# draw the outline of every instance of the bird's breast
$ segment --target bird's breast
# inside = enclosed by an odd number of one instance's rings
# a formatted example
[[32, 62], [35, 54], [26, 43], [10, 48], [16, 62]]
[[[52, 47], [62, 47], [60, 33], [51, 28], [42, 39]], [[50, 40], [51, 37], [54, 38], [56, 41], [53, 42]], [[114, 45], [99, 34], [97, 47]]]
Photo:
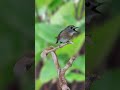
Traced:
[[67, 38], [60, 38], [60, 42], [66, 43], [65, 42], [69, 41], [69, 39]]

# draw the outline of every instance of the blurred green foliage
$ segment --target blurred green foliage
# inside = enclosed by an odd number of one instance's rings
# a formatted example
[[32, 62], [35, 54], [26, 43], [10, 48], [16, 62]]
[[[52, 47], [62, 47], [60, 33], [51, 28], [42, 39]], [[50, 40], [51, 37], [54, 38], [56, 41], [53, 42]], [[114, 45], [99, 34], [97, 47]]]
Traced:
[[[100, 27], [93, 26], [95, 27], [91, 29], [95, 31], [96, 32], [90, 32], [94, 35], [91, 37], [94, 43], [94, 45], [93, 46], [86, 44], [86, 51], [87, 49], [86, 57], [87, 55], [86, 60], [89, 60], [86, 62], [87, 66], [86, 69], [89, 71], [91, 71], [102, 63], [102, 62], [107, 59], [103, 59], [106, 57], [107, 57], [116, 40], [116, 39], [119, 35], [120, 31], [119, 30], [119, 26], [120, 16], [116, 16], [112, 18], [108, 21], [107, 20], [103, 26], [98, 26]], [[113, 23], [116, 22], [116, 24]]]
[[92, 85], [90, 89], [91, 90], [120, 90], [119, 81], [120, 83], [120, 77], [119, 79], [120, 74], [120, 70], [118, 69], [111, 69], [113, 70], [109, 70], [104, 73], [101, 77], [101, 79], [95, 81]]
[[[74, 0], [36, 0], [36, 6], [35, 4], [36, 9], [35, 16], [35, 65], [37, 66], [41, 59], [42, 60], [40, 56], [41, 52], [46, 48], [52, 45], [53, 46], [58, 46], [54, 43], [56, 42], [56, 37], [59, 33], [62, 30], [68, 25], [74, 25], [80, 27], [79, 30], [81, 33], [81, 34], [73, 39], [74, 44], [71, 44], [64, 47], [58, 50], [57, 49], [57, 54], [61, 67], [63, 67], [72, 55], [73, 55], [80, 50], [85, 40], [85, 10], [83, 10], [84, 5], [84, 0], [77, 0], [80, 1], [76, 3]], [[36, 79], [36, 90], [40, 89], [41, 86], [49, 81], [57, 78], [57, 74], [55, 66], [51, 57], [48, 56], [47, 58], [48, 59], [43, 61], [44, 63], [39, 75], [39, 78]], [[66, 79], [71, 83], [74, 81], [84, 81], [85, 79], [85, 55], [82, 55], [77, 58], [70, 69], [68, 71], [66, 74]], [[71, 72], [74, 70], [78, 70], [82, 73], [77, 73]], [[76, 6], [78, 7], [78, 11], [76, 11]]]
[[[34, 50], [34, 39], [35, 41], [34, 34], [34, 13], [31, 11], [34, 11], [34, 0], [16, 0], [18, 1], [13, 0], [9, 1], [10, 0], [1, 0], [0, 3], [0, 12], [1, 10], [0, 19], [0, 62], [0, 90], [5, 90], [9, 89], [10, 90], [14, 83], [16, 84], [15, 80], [15, 76], [13, 70], [16, 63], [23, 55]], [[34, 88], [34, 79], [31, 80], [31, 78], [34, 74], [34, 63], [33, 65], [33, 69], [31, 70], [30, 71], [26, 78], [24, 78], [25, 81], [26, 79], [26, 83], [24, 83], [25, 87], [24, 87], [21, 85], [22, 90], [33, 90]], [[23, 80], [23, 78], [21, 78], [21, 82]], [[29, 5], [28, 3], [29, 1]]]

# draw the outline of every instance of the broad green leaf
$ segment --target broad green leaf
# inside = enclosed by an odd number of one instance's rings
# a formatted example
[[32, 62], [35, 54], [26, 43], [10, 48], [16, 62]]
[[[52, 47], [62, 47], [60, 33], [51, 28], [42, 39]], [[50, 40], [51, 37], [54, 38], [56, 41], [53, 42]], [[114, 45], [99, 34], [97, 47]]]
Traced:
[[67, 16], [63, 16], [64, 24], [67, 25], [76, 25], [77, 20], [76, 20], [74, 16], [66, 15]]
[[71, 73], [73, 72], [69, 73], [66, 75], [66, 77], [67, 81], [71, 83], [74, 81], [76, 81], [80, 82], [85, 81], [85, 75], [80, 74], [76, 73]]
[[53, 0], [49, 5], [48, 7], [49, 11], [54, 11], [59, 7], [60, 7], [63, 2], [63, 0]]
[[77, 13], [79, 18], [86, 16], [85, 15], [85, 0], [80, 0], [80, 2], [78, 4], [78, 13]]
[[35, 0], [35, 1], [37, 8], [47, 7], [53, 0]]
[[42, 85], [39, 79], [35, 80], [35, 90], [39, 90]]
[[83, 18], [79, 21], [77, 21], [75, 25], [78, 27], [80, 27], [79, 31], [81, 32], [85, 32], [85, 17]]
[[61, 30], [62, 29], [61, 26], [55, 25], [53, 25], [42, 23], [38, 24], [36, 24], [35, 27], [35, 32], [36, 36], [37, 36], [43, 39], [44, 40], [46, 40], [44, 41], [50, 43], [55, 44], [56, 40], [56, 38], [58, 34]]
[[[57, 75], [57, 71], [53, 61], [52, 59], [47, 59], [47, 60], [44, 64], [40, 73], [40, 80], [42, 84], [43, 84], [49, 81], [58, 77]], [[64, 65], [63, 60], [61, 57], [59, 58], [58, 59], [61, 67], [65, 66]]]
[[44, 47], [45, 49], [47, 45], [46, 44], [45, 40], [42, 39], [36, 36], [35, 39], [35, 64], [37, 64], [37, 62], [39, 62], [40, 58], [41, 60], [40, 55], [42, 51], [43, 49], [44, 51]]
[[61, 67], [64, 67], [68, 61], [69, 60], [69, 56], [68, 55], [63, 53], [62, 55], [62, 53], [56, 56], [58, 57]]
[[74, 3], [71, 1], [61, 6], [59, 10], [50, 18], [50, 22], [53, 24], [58, 24], [62, 25], [60, 24], [64, 25], [65, 24], [64, 20], [64, 16], [70, 16], [74, 17], [75, 13], [74, 15], [75, 12], [74, 7]]
[[65, 46], [64, 47], [57, 50], [57, 53], [58, 55], [62, 53], [63, 55], [63, 53], [69, 55], [70, 57], [79, 51], [83, 44], [85, 40], [85, 33], [83, 32], [84, 33], [80, 33], [82, 34], [77, 37], [75, 39], [74, 37], [73, 44], [69, 44]]
[[46, 46], [46, 42], [42, 39], [38, 37], [36, 37], [35, 40], [35, 54], [36, 54], [43, 50]]
[[83, 55], [78, 57], [77, 57], [73, 64], [71, 68], [73, 69], [71, 70], [76, 69], [81, 70], [79, 71], [85, 74], [85, 55]]
[[57, 73], [53, 60], [49, 59], [50, 60], [47, 60], [42, 68], [41, 72], [40, 73], [40, 79], [41, 83], [46, 83], [51, 80], [57, 77]]

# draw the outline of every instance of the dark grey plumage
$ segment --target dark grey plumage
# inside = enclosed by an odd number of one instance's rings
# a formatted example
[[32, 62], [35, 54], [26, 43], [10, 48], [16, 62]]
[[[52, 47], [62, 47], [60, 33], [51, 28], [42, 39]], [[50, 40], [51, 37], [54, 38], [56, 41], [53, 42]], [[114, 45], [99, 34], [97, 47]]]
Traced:
[[57, 37], [56, 45], [59, 41], [61, 43], [65, 43], [69, 41], [69, 40], [73, 38], [74, 34], [78, 33], [80, 32], [76, 31], [77, 30], [75, 29], [79, 27], [76, 27], [74, 25], [70, 25], [68, 26], [63, 30], [61, 31]]

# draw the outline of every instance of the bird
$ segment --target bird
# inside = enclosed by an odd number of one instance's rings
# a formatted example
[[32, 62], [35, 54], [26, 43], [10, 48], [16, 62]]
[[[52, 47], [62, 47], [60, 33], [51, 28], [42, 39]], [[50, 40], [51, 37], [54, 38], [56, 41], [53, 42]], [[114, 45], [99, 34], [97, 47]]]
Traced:
[[74, 35], [79, 33], [80, 32], [76, 31], [76, 28], [80, 28], [73, 25], [70, 25], [68, 26], [63, 30], [60, 32], [56, 38], [57, 38], [56, 45], [59, 41], [61, 43], [65, 43], [70, 42], [70, 41], [73, 37]]

